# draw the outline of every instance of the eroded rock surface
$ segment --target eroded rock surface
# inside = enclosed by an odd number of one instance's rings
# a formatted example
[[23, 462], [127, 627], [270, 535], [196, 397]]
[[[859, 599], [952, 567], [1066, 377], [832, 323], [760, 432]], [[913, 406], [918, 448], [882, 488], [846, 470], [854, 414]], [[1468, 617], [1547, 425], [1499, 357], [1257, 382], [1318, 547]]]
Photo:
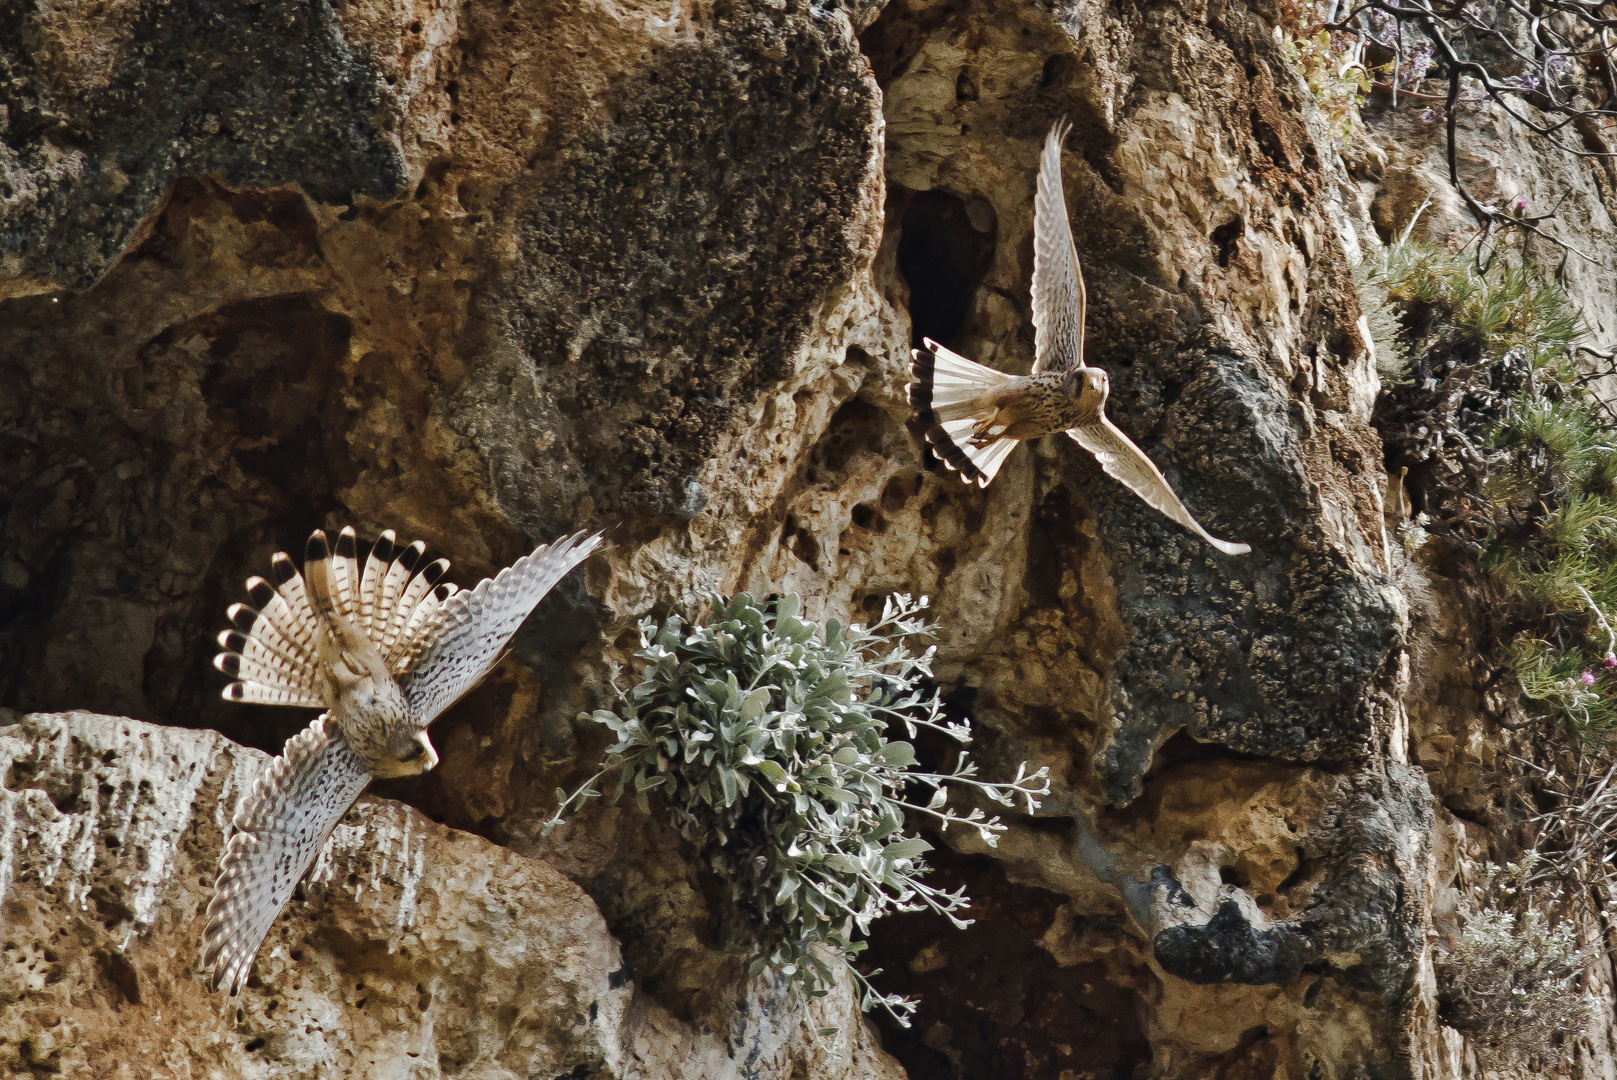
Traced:
[[[1284, 61], [1267, 4], [1163, 7], [733, 0], [213, 8], [130, 3], [0, 6], [0, 645], [0, 706], [134, 717], [38, 716], [8, 727], [9, 889], [6, 1059], [19, 1071], [94, 1064], [120, 1029], [150, 1029], [153, 1055], [179, 1041], [191, 1068], [371, 1075], [368, 1055], [394, 1055], [402, 1075], [892, 1076], [941, 1077], [1463, 1075], [1466, 1040], [1441, 1022], [1430, 954], [1460, 863], [1487, 845], [1506, 704], [1479, 663], [1463, 575], [1434, 555], [1412, 562], [1387, 526], [1381, 444], [1369, 423], [1378, 383], [1349, 269], [1433, 194], [1426, 229], [1459, 229], [1429, 124], [1373, 109], [1345, 147]], [[805, 1015], [739, 975], [724, 890], [659, 818], [597, 803], [544, 837], [556, 790], [590, 774], [607, 739], [578, 712], [607, 703], [607, 664], [632, 652], [636, 619], [741, 589], [800, 592], [812, 617], [865, 618], [894, 589], [933, 597], [945, 700], [976, 723], [985, 773], [1050, 765], [1056, 793], [992, 852], [951, 834], [938, 871], [977, 897], [969, 930], [911, 914], [877, 925], [871, 952], [888, 988], [922, 996], [915, 1028], [860, 1022], [845, 987]], [[377, 785], [272, 936], [239, 1015], [203, 994], [190, 969], [226, 804], [260, 758], [222, 738], [274, 751], [308, 716], [225, 706], [207, 658], [239, 582], [319, 525], [426, 538], [465, 586], [563, 529], [616, 525], [615, 547], [561, 584], [514, 642], [513, 659], [434, 728], [443, 764], [425, 780]], [[1032, 190], [1043, 135], [1064, 114], [1074, 123], [1062, 170], [1089, 295], [1089, 359], [1112, 373], [1111, 415], [1157, 462], [1203, 523], [1255, 550], [1225, 559], [1142, 505], [1064, 438], [1019, 448], [988, 491], [965, 486], [928, 457], [904, 399], [909, 347], [924, 335], [1008, 372], [1029, 369]], [[1593, 247], [1613, 236], [1610, 174], [1524, 143], [1485, 114], [1466, 121], [1466, 178], [1481, 192], [1570, 199], [1565, 223]], [[1574, 264], [1574, 288], [1609, 345], [1610, 281]]]
[[[901, 1075], [873, 1046], [847, 986], [806, 1010], [789, 1007], [775, 987], [754, 987], [726, 1031], [693, 1030], [635, 994], [629, 971], [596, 906], [576, 885], [544, 863], [434, 823], [406, 805], [365, 795], [343, 821], [266, 940], [249, 984], [236, 999], [209, 993], [198, 969], [200, 938], [227, 817], [268, 758], [216, 735], [85, 713], [11, 715], [0, 737], [0, 912], [4, 917], [4, 964], [0, 971], [0, 1066], [10, 1075], [303, 1077], [368, 1076], [824, 1077]], [[815, 1028], [841, 1026], [837, 1037], [816, 1037]]]

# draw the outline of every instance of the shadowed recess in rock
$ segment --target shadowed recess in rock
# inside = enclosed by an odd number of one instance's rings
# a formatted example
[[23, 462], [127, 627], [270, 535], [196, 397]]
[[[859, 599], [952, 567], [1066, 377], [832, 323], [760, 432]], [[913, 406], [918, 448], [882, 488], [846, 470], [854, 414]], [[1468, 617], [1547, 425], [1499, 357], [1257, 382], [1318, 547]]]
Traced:
[[880, 989], [918, 996], [922, 1003], [911, 1028], [903, 1029], [883, 1016], [876, 1017], [885, 1048], [901, 1061], [911, 1077], [945, 1080], [1053, 1080], [1079, 1075], [1126, 1080], [1151, 1061], [1150, 1046], [1139, 1026], [1139, 1006], [1128, 969], [1085, 957], [1072, 939], [1097, 932], [1114, 938], [1128, 932], [1104, 914], [1076, 915], [1057, 893], [1007, 882], [997, 861], [939, 850], [927, 856], [937, 867], [934, 885], [965, 886], [974, 900], [968, 916], [976, 921], [962, 932], [932, 913], [894, 915], [873, 925], [866, 968], [881, 967]]
[[[56, 302], [43, 296], [7, 301], [0, 327], [0, 380], [20, 388], [0, 436], [0, 504], [5, 510], [0, 579], [0, 650], [22, 661], [0, 670], [0, 704], [23, 708], [89, 707], [138, 718], [215, 728], [246, 744], [273, 750], [308, 717], [273, 717], [273, 710], [225, 709], [218, 695], [223, 682], [208, 663], [227, 605], [244, 597], [231, 584], [267, 570], [270, 551], [297, 546], [308, 527], [336, 505], [335, 490], [352, 479], [353, 467], [342, 435], [348, 414], [338, 388], [351, 337], [351, 322], [302, 295], [272, 295], [209, 306], [140, 337], [132, 320], [148, 278], [187, 258], [188, 214], [221, 209], [211, 184], [182, 184], [144, 251], [142, 274], [118, 273], [83, 295]], [[306, 216], [296, 195], [227, 195], [237, 227], [254, 221], [275, 235], [286, 259], [297, 259]]]
[[899, 271], [910, 288], [908, 307], [911, 325], [911, 346], [919, 349], [928, 337], [949, 347], [967, 324], [973, 308], [974, 295], [988, 269], [994, 250], [996, 222], [992, 205], [978, 197], [970, 203], [947, 191], [905, 193], [900, 189], [889, 194], [902, 210], [897, 258]]

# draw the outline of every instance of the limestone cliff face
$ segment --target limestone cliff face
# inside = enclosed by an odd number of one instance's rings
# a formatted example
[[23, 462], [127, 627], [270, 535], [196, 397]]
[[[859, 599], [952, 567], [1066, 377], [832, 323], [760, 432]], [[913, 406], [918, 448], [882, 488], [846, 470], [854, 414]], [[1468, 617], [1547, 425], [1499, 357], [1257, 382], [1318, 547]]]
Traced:
[[[168, 4], [0, 5], [0, 707], [0, 869], [7, 964], [0, 976], [0, 1066], [20, 1074], [309, 1076], [1460, 1076], [1475, 1065], [1438, 1014], [1430, 945], [1459, 861], [1487, 846], [1494, 761], [1508, 750], [1453, 567], [1407, 562], [1384, 528], [1382, 449], [1369, 421], [1378, 383], [1349, 267], [1433, 193], [1435, 227], [1456, 227], [1427, 128], [1380, 114], [1344, 149], [1283, 61], [1268, 7], [765, 2]], [[633, 649], [635, 620], [737, 589], [800, 592], [812, 617], [862, 618], [895, 589], [934, 597], [947, 700], [977, 723], [985, 772], [1049, 764], [1055, 795], [991, 852], [953, 834], [939, 873], [977, 898], [969, 931], [914, 915], [877, 924], [870, 953], [886, 986], [924, 999], [912, 1030], [862, 1020], [846, 985], [805, 1013], [721, 953], [727, 896], [661, 821], [600, 804], [543, 838], [556, 787], [589, 775], [606, 740], [575, 715], [603, 702], [607, 663]], [[235, 792], [307, 717], [219, 702], [212, 639], [243, 579], [322, 524], [426, 538], [466, 585], [563, 529], [618, 524], [615, 548], [563, 583], [516, 639], [513, 659], [433, 729], [443, 764], [424, 780], [379, 784], [356, 808], [270, 940], [240, 1002], [208, 998], [195, 974], [202, 910]], [[1089, 359], [1112, 372], [1112, 417], [1155, 459], [1206, 526], [1255, 550], [1225, 559], [1139, 503], [1066, 439], [1019, 448], [988, 491], [968, 488], [925, 456], [903, 397], [909, 346], [925, 335], [1005, 371], [1029, 368], [1032, 195], [1040, 141], [1061, 115], [1074, 122], [1063, 175], [1089, 291]], [[1609, 175], [1525, 146], [1480, 120], [1467, 133], [1472, 182], [1574, 193], [1565, 216], [1592, 239], [1617, 236]], [[1576, 285], [1601, 334], [1613, 333], [1612, 283], [1580, 268]], [[1585, 1046], [1591, 1075], [1610, 1059], [1604, 1029]]]
[[[10, 1075], [292, 1077], [323, 1076], [431, 1076], [811, 1077], [903, 1075], [858, 1022], [847, 986], [802, 1012], [787, 1009], [766, 986], [743, 1001], [723, 1034], [690, 1028], [632, 990], [629, 968], [594, 902], [553, 867], [434, 823], [400, 803], [365, 796], [337, 831], [259, 953], [255, 986], [235, 1000], [212, 994], [193, 975], [197, 941], [228, 813], [269, 758], [218, 736], [86, 713], [34, 714], [0, 728], [0, 754], [9, 782], [0, 793], [7, 857], [0, 865], [0, 909], [7, 919], [0, 1063]], [[815, 1029], [840, 1022], [837, 1038], [816, 1038]]]

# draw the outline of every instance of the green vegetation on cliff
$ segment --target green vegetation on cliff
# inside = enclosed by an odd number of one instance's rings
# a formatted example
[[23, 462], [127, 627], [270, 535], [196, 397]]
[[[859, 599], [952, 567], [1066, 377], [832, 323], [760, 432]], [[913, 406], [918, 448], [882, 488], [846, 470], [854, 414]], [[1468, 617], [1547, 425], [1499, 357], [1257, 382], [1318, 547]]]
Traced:
[[[871, 922], [891, 911], [933, 910], [963, 928], [964, 890], [944, 891], [926, 884], [928, 842], [910, 829], [905, 817], [973, 829], [992, 847], [1005, 826], [978, 806], [951, 805], [951, 787], [964, 787], [1000, 804], [1034, 810], [1050, 785], [1044, 768], [1002, 785], [976, 780], [976, 766], [961, 750], [951, 771], [934, 773], [918, 765], [914, 745], [888, 735], [931, 730], [965, 745], [971, 738], [970, 725], [945, 717], [936, 689], [924, 687], [934, 650], [912, 653], [905, 641], [931, 633], [922, 616], [926, 601], [899, 594], [888, 599], [878, 622], [845, 626], [833, 619], [820, 626], [800, 618], [797, 595], [760, 602], [745, 594], [714, 599], [708, 620], [693, 625], [672, 614], [660, 628], [649, 618], [641, 621], [641, 681], [619, 693], [618, 711], [597, 710], [592, 717], [618, 736], [607, 752], [607, 765], [572, 795], [557, 791], [559, 806], [547, 829], [574, 803], [595, 795], [602, 777], [617, 771], [616, 796], [629, 789], [643, 812], [657, 794], [669, 820], [723, 880], [753, 926], [749, 973], [773, 970], [812, 996], [825, 993], [835, 977], [823, 954], [855, 959]], [[865, 1009], [880, 1004], [905, 1024], [914, 1003], [876, 990], [855, 968]], [[912, 785], [922, 789], [925, 798], [906, 798]]]

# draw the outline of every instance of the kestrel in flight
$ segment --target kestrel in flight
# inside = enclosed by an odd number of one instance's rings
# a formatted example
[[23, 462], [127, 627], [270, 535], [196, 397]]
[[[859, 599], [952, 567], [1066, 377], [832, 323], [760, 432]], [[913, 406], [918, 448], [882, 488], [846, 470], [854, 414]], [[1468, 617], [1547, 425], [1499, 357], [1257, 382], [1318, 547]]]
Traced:
[[208, 912], [202, 959], [213, 989], [240, 990], [265, 935], [331, 832], [373, 777], [417, 776], [439, 761], [425, 728], [489, 673], [514, 633], [551, 587], [595, 549], [602, 537], [577, 533], [536, 550], [467, 592], [440, 580], [450, 564], [441, 559], [415, 572], [426, 546], [420, 542], [398, 549], [392, 531], [383, 532], [360, 570], [352, 527], [341, 531], [334, 555], [319, 529], [308, 540], [303, 576], [284, 552], [272, 557], [275, 587], [257, 576], [246, 582], [254, 607], [234, 603], [227, 614], [235, 629], [220, 633], [215, 667], [237, 679], [222, 691], [226, 700], [323, 708], [328, 710], [286, 743], [282, 755], [271, 761], [237, 809]]
[[1062, 143], [1070, 127], [1057, 123], [1044, 144], [1036, 191], [1032, 316], [1036, 331], [1036, 357], [1031, 376], [1017, 377], [975, 363], [925, 338], [926, 350], [912, 350], [910, 397], [937, 457], [966, 481], [987, 487], [1016, 444], [1062, 430], [1095, 456], [1105, 472], [1125, 485], [1150, 506], [1188, 528], [1226, 555], [1247, 553], [1250, 546], [1216, 539], [1198, 524], [1155, 465], [1104, 413], [1110, 383], [1104, 370], [1082, 365], [1086, 295], [1064, 202], [1060, 167]]

